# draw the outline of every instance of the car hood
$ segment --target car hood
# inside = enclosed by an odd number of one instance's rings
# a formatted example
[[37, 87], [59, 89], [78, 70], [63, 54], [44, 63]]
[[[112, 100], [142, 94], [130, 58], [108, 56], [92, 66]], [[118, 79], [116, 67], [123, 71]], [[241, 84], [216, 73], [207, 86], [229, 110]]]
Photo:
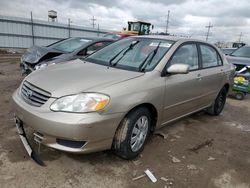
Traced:
[[81, 60], [78, 59], [71, 61], [71, 63], [60, 64], [52, 66], [36, 71], [35, 71], [26, 77], [26, 81], [38, 87], [51, 93], [53, 97], [57, 98], [62, 96], [84, 92], [97, 92], [101, 89], [118, 83], [144, 75], [144, 73], [124, 70], [120, 69], [112, 68], [108, 68], [105, 66], [87, 62], [85, 63]]
[[56, 50], [52, 48], [46, 47], [33, 46], [26, 51], [22, 57], [22, 61], [31, 64], [36, 64], [44, 60], [52, 58], [62, 54], [63, 52]]
[[233, 64], [237, 64], [236, 65], [238, 64], [243, 65], [250, 65], [250, 58], [238, 57], [228, 55], [227, 57], [226, 55], [226, 57], [228, 61], [229, 62]]
[[48, 65], [53, 64], [62, 63], [66, 61], [77, 59], [78, 58], [73, 55], [74, 54], [69, 53], [65, 53], [67, 54], [62, 54], [52, 58], [42, 61], [37, 65], [40, 65], [46, 63]]

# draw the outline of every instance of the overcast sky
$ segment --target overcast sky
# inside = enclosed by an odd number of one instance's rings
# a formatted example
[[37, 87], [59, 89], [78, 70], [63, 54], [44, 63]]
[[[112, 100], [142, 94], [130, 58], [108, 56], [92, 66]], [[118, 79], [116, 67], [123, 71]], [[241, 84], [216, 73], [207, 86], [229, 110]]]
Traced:
[[99, 23], [100, 28], [120, 30], [127, 25], [127, 20], [141, 20], [150, 22], [155, 26], [153, 32], [160, 32], [165, 31], [167, 14], [168, 10], [170, 10], [169, 32], [172, 34], [189, 36], [196, 38], [204, 39], [207, 31], [206, 24], [207, 26], [210, 21], [213, 26], [211, 29], [209, 40], [212, 42], [219, 41], [234, 41], [239, 40], [241, 31], [243, 33], [242, 40], [250, 44], [250, 0], [98, 0], [15, 0], [0, 0], [0, 14], [9, 16], [26, 17], [30, 17], [30, 11], [33, 11], [33, 15], [35, 19], [40, 19], [47, 20], [47, 11], [51, 9], [58, 11], [58, 22], [66, 23], [69, 17], [75, 25], [82, 25], [91, 27], [91, 17], [95, 15], [96, 23]]

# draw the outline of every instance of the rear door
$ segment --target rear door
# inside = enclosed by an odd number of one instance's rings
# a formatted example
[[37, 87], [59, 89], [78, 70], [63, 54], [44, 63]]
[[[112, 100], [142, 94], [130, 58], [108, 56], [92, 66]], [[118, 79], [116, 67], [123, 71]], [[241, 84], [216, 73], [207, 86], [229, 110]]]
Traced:
[[200, 97], [201, 93], [201, 85], [200, 70], [198, 54], [198, 49], [196, 43], [187, 43], [178, 48], [166, 66], [168, 67], [173, 64], [188, 64], [190, 68], [190, 72], [188, 74], [184, 74], [166, 75], [166, 83], [164, 103], [164, 116], [163, 114], [164, 119], [163, 124], [167, 122], [197, 110], [202, 106]]
[[203, 105], [208, 105], [212, 103], [220, 90], [222, 86], [223, 82], [224, 73], [225, 71], [223, 69], [222, 58], [214, 47], [207, 44], [201, 44], [203, 43], [199, 44], [199, 49], [201, 57], [201, 71], [200, 71], [202, 87], [201, 89], [202, 93], [202, 97]]

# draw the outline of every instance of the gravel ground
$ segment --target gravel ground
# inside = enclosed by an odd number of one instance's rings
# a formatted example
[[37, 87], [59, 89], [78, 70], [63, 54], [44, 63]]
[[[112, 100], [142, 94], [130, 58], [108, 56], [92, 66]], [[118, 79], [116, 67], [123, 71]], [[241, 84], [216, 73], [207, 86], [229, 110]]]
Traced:
[[[250, 114], [250, 99], [249, 95], [244, 101], [238, 101], [228, 97], [225, 109], [220, 116], [214, 117], [201, 112], [182, 119], [159, 130], [167, 138], [157, 135], [151, 136], [142, 153], [136, 160], [130, 161], [123, 160], [117, 157], [110, 151], [95, 153], [87, 155], [78, 155], [70, 154], [42, 147], [42, 151], [41, 156], [46, 164], [46, 167], [40, 167], [30, 159], [26, 153], [16, 132], [11, 107], [11, 95], [18, 86], [23, 78], [21, 77], [18, 63], [20, 56], [16, 55], [0, 54], [0, 140], [0, 188], [23, 187], [117, 187], [183, 187], [206, 188], [204, 187], [246, 188], [250, 188]], [[150, 169], [157, 179], [157, 183], [152, 183], [147, 177], [143, 177], [137, 180], [132, 179], [143, 174], [146, 169]]]

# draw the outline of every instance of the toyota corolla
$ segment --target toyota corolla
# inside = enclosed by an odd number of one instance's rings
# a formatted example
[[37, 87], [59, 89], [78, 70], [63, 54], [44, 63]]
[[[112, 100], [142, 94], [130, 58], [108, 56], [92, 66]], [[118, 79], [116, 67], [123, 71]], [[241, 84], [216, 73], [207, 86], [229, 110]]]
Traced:
[[151, 132], [173, 121], [198, 111], [204, 110], [213, 115], [218, 115], [222, 112], [234, 73], [234, 66], [230, 64], [216, 47], [208, 43], [202, 41], [164, 36], [135, 36], [118, 41], [91, 55], [85, 60], [75, 60], [75, 63], [61, 64], [45, 70], [41, 69], [27, 76], [13, 95], [16, 124], [18, 131], [27, 151], [32, 155], [33, 151], [29, 144], [33, 140], [27, 140], [25, 132], [28, 127], [33, 129], [35, 141], [52, 148], [75, 153], [86, 153], [104, 150], [113, 149], [116, 154], [126, 159], [133, 159], [142, 151], [146, 141]]

